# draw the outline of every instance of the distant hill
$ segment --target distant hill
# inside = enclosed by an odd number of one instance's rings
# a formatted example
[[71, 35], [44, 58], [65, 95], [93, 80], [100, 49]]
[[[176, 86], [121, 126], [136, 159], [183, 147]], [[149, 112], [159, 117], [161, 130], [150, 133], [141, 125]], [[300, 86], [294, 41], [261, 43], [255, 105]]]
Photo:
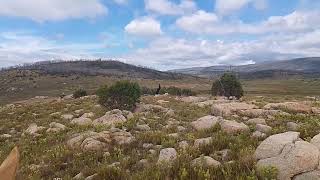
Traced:
[[170, 72], [163, 72], [148, 68], [136, 66], [117, 61], [109, 60], [107, 61], [97, 60], [95, 61], [56, 61], [50, 62], [50, 61], [34, 63], [35, 64], [30, 64], [13, 68], [9, 68], [9, 70], [28, 70], [37, 71], [41, 73], [53, 75], [74, 75], [72, 74], [93, 76], [100, 75], [105, 75], [119, 77], [141, 78], [152, 79], [178, 79], [186, 77], [186, 75]]
[[222, 66], [200, 67], [181, 69], [172, 70], [169, 72], [173, 72], [194, 75], [206, 77], [210, 77], [219, 75], [231, 70], [236, 72], [240, 74], [244, 78], [259, 78], [281, 76], [289, 76], [296, 75], [310, 77], [320, 77], [320, 57], [312, 57], [308, 58], [301, 58], [289, 60], [277, 61], [271, 61], [257, 64], [237, 66]]
[[82, 88], [86, 90], [90, 93], [94, 93], [97, 89], [99, 87], [103, 85], [110, 85], [115, 82], [121, 80], [129, 80], [138, 82], [142, 86], [157, 88], [160, 83], [162, 87], [167, 86], [177, 86], [183, 88], [189, 88], [195, 90], [203, 90], [210, 89], [203, 84], [208, 84], [208, 80], [200, 77], [176, 73], [170, 72], [163, 72], [144, 67], [140, 67], [116, 61], [58, 61], [54, 62], [43, 62], [4, 69], [0, 70], [0, 105], [30, 98], [37, 96], [58, 96], [62, 94], [69, 94], [78, 88]]

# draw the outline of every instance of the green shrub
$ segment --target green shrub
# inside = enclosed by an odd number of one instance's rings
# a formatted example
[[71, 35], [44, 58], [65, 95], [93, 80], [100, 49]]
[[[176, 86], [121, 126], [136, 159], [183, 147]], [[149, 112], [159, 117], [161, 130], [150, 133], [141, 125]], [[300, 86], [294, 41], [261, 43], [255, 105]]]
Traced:
[[85, 96], [87, 96], [87, 92], [86, 91], [82, 89], [80, 89], [76, 90], [73, 94], [73, 98], [77, 99], [78, 98]]
[[156, 89], [154, 89], [146, 87], [142, 87], [141, 90], [142, 94], [147, 95], [155, 95], [156, 93]]
[[211, 91], [212, 91], [212, 95], [217, 96], [222, 96], [229, 97], [234, 96], [239, 99], [240, 98], [243, 96], [244, 92], [241, 84], [234, 74], [229, 73], [225, 73], [221, 78], [217, 80], [213, 83]]
[[99, 103], [109, 109], [110, 109], [133, 110], [141, 95], [141, 91], [140, 87], [137, 83], [133, 83], [128, 81], [121, 81], [117, 82], [113, 85], [109, 87], [101, 87], [97, 92], [98, 97], [99, 95]]

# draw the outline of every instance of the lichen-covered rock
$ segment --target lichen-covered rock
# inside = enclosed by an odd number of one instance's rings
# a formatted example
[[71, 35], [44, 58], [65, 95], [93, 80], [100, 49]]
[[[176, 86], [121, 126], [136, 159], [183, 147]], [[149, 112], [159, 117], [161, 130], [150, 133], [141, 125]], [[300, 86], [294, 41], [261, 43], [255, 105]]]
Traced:
[[297, 131], [299, 129], [299, 125], [297, 123], [293, 122], [289, 122], [285, 125], [287, 125], [287, 129], [290, 131]]
[[319, 134], [315, 136], [311, 139], [310, 143], [314, 145], [320, 150], [320, 134]]
[[206, 137], [208, 138], [204, 138], [196, 139], [194, 143], [194, 147], [198, 148], [202, 146], [209, 145], [212, 141], [212, 137]]
[[204, 156], [197, 158], [193, 160], [192, 159], [191, 166], [196, 167], [202, 167], [206, 168], [213, 167], [217, 167], [221, 165], [222, 164], [218, 161], [217, 161], [211, 157], [207, 156]]
[[259, 131], [255, 131], [252, 135], [251, 137], [259, 139], [263, 139], [264, 138], [268, 136], [264, 133]]
[[46, 132], [48, 133], [51, 132], [57, 133], [56, 132], [64, 131], [66, 128], [66, 126], [60, 123], [59, 123], [54, 122], [50, 123], [49, 127], [51, 128], [48, 128]]
[[70, 139], [67, 142], [68, 147], [72, 148], [73, 149], [78, 149], [76, 148], [86, 151], [93, 151], [106, 150], [110, 148], [111, 142], [115, 142], [117, 145], [130, 144], [135, 138], [128, 132], [118, 129], [112, 129], [114, 130], [104, 131], [99, 133], [91, 131], [75, 135]]
[[171, 162], [177, 158], [177, 153], [175, 149], [173, 148], [165, 148], [167, 149], [162, 149], [160, 152], [159, 158], [158, 159], [158, 163], [173, 163]]
[[198, 120], [192, 122], [191, 125], [194, 129], [199, 130], [204, 130], [209, 129], [216, 125], [218, 122], [222, 120], [222, 118], [221, 117], [217, 117], [209, 115], [198, 119]]
[[258, 160], [267, 158], [274, 157], [280, 154], [285, 145], [289, 143], [292, 143], [298, 140], [299, 138], [300, 133], [298, 132], [286, 132], [284, 133], [273, 135], [264, 140], [257, 148], [255, 152], [255, 156]]
[[220, 124], [222, 131], [223, 131], [229, 134], [234, 134], [243, 132], [247, 132], [250, 131], [249, 127], [243, 123], [239, 123], [235, 121], [223, 120], [220, 123]]
[[88, 126], [92, 124], [92, 120], [89, 118], [84, 117], [81, 117], [73, 119], [73, 120], [69, 123], [74, 124], [81, 126]]
[[264, 133], [268, 134], [269, 133], [272, 131], [272, 127], [265, 125], [261, 124], [257, 124], [256, 126], [256, 130], [261, 132]]
[[103, 125], [106, 126], [110, 126], [114, 127], [115, 125], [123, 123], [127, 121], [126, 115], [127, 116], [128, 116], [127, 111], [124, 112], [120, 110], [116, 109], [108, 112], [103, 116], [93, 121], [93, 125], [95, 126], [99, 126]]
[[316, 169], [319, 163], [319, 152], [318, 148], [311, 144], [307, 142], [303, 141], [298, 141], [286, 144], [279, 155], [270, 158], [262, 159], [258, 161], [257, 166], [258, 171], [269, 166], [277, 168], [278, 172], [278, 179], [283, 180], [289, 180], [296, 175]]

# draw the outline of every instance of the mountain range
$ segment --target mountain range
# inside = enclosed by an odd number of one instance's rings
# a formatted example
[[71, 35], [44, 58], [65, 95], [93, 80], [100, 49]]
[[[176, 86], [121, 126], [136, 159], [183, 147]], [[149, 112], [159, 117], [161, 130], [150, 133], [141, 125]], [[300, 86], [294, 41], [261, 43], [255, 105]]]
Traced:
[[168, 72], [172, 72], [193, 75], [205, 77], [213, 77], [221, 74], [228, 71], [238, 72], [244, 78], [258, 78], [280, 76], [298, 75], [307, 76], [320, 76], [320, 57], [309, 57], [307, 58], [300, 58], [288, 60], [276, 61], [271, 61], [255, 64], [236, 66], [221, 66], [199, 67], [180, 69], [171, 70]]

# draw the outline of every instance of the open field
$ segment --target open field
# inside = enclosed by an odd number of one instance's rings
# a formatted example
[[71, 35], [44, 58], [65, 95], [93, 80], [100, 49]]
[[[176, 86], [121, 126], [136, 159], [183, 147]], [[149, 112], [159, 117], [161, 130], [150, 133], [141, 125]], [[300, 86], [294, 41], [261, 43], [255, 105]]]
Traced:
[[[107, 110], [97, 104], [97, 100], [94, 96], [76, 100], [42, 99], [31, 100], [12, 106], [4, 107], [0, 111], [0, 163], [14, 146], [18, 146], [21, 153], [21, 163], [18, 173], [18, 179], [52, 179], [57, 178], [70, 179], [80, 173], [84, 177], [94, 175], [96, 179], [221, 179], [256, 179], [261, 175], [268, 179], [276, 178], [277, 171], [272, 169], [265, 169], [265, 174], [259, 175], [255, 169], [257, 162], [253, 155], [255, 150], [264, 138], [253, 138], [252, 134], [257, 127], [247, 123], [247, 117], [242, 114], [226, 117], [226, 119], [248, 124], [249, 131], [238, 131], [241, 133], [231, 134], [223, 129], [219, 124], [205, 130], [195, 130], [191, 123], [199, 118], [211, 114], [211, 106], [198, 106], [194, 100], [185, 102], [172, 96], [146, 96], [141, 99], [141, 103], [158, 105], [149, 110], [135, 113], [133, 117], [122, 124], [116, 125], [118, 131], [108, 126], [78, 125], [70, 123], [71, 119], [62, 118], [62, 115], [69, 114], [75, 118], [80, 117], [85, 113], [92, 113], [89, 118], [93, 120], [104, 115]], [[288, 131], [287, 122], [293, 122], [299, 124], [298, 130], [302, 139], [308, 141], [320, 132], [319, 115], [306, 113], [302, 114], [296, 113], [288, 109], [283, 110], [291, 113], [268, 116], [262, 116], [272, 129], [267, 136]], [[103, 144], [103, 149], [99, 148], [101, 144], [89, 138], [86, 140], [88, 144], [78, 147], [77, 143], [70, 145], [69, 140], [78, 135], [89, 131], [97, 133], [104, 132], [125, 132], [131, 134], [127, 136], [119, 136], [108, 144]], [[169, 167], [166, 163], [162, 165], [157, 163], [160, 151], [166, 148], [174, 148], [177, 152], [177, 156]], [[196, 158], [205, 156], [213, 158], [221, 165], [217, 166], [201, 167], [195, 166], [191, 163]], [[263, 97], [247, 100], [261, 107], [270, 102], [274, 102], [275, 98]], [[67, 127], [57, 132], [48, 130], [52, 122], [59, 123]], [[33, 122], [40, 128], [36, 133], [30, 133], [26, 130]], [[208, 143], [199, 147], [195, 143], [202, 138], [212, 138]], [[129, 144], [116, 144], [121, 139], [125, 140], [127, 138], [134, 138]], [[319, 107], [318, 103], [310, 102], [313, 107]], [[229, 152], [223, 156], [221, 152]], [[170, 109], [175, 113], [168, 113]], [[100, 136], [105, 139], [109, 137]]]

